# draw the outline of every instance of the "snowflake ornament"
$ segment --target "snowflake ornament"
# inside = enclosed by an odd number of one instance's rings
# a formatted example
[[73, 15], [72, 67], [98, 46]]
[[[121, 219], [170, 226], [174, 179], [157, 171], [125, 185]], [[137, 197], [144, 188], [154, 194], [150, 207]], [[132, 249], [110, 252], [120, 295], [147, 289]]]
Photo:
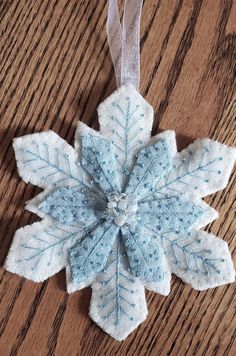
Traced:
[[196, 289], [202, 290], [233, 282], [235, 274], [227, 243], [199, 229], [217, 218], [217, 212], [200, 199], [225, 187], [235, 160], [235, 150], [210, 139], [198, 139], [186, 149], [177, 154], [174, 131], [167, 131], [150, 138], [153, 118], [153, 109], [131, 85], [123, 85], [98, 107], [101, 134], [79, 122], [77, 130], [74, 149], [52, 131], [34, 134], [15, 139], [14, 145], [19, 173], [24, 180], [45, 189], [43, 193], [27, 203], [27, 209], [41, 217], [42, 221], [22, 228], [17, 231], [5, 264], [6, 269], [36, 282], [43, 281], [66, 267], [68, 293], [92, 285], [92, 296], [89, 315], [105, 331], [118, 340], [122, 340], [146, 318], [147, 312], [145, 297], [145, 288], [167, 296], [170, 290], [171, 272]]

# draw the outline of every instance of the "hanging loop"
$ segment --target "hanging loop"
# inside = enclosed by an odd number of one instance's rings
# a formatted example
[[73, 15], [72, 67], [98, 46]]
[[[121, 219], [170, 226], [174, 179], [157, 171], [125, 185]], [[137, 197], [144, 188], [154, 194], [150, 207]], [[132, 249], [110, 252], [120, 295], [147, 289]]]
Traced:
[[139, 89], [140, 73], [140, 20], [143, 0], [125, 0], [123, 19], [123, 26], [121, 26], [117, 2], [117, 0], [109, 0], [107, 24], [107, 34], [110, 51], [115, 71], [117, 84], [118, 86], [129, 83], [133, 85], [137, 90]]

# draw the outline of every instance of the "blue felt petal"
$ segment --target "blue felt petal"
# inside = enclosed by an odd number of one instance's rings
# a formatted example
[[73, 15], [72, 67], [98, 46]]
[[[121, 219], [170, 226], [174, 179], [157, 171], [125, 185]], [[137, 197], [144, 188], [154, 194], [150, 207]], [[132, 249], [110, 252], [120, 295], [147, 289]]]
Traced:
[[171, 157], [168, 145], [168, 142], [163, 140], [156, 143], [143, 149], [138, 153], [137, 158], [126, 189], [126, 193], [130, 193], [134, 194], [139, 197], [143, 195], [148, 192], [153, 192], [157, 183], [159, 179], [163, 176], [170, 170], [171, 166]]
[[171, 197], [167, 198], [163, 198], [155, 200], [143, 202], [139, 202], [139, 216], [143, 223], [151, 224], [155, 229], [161, 233], [170, 232], [182, 233], [186, 231], [191, 228], [194, 223], [201, 217], [204, 212], [203, 209], [198, 206], [194, 203], [186, 200], [180, 197]]
[[162, 252], [154, 241], [143, 227], [137, 224], [134, 229], [122, 228], [122, 237], [132, 274], [135, 276], [150, 282], [158, 282], [164, 279], [163, 261], [163, 257]]
[[113, 151], [112, 143], [96, 135], [84, 134], [81, 136], [82, 150], [82, 163], [84, 167], [91, 176], [94, 181], [99, 184], [104, 193], [108, 193], [114, 191], [120, 192], [120, 186], [115, 159]]
[[39, 204], [38, 208], [44, 213], [49, 215], [58, 221], [66, 225], [67, 225], [75, 221], [93, 220], [97, 218], [104, 209], [105, 208], [101, 206], [102, 202], [99, 197], [94, 199], [87, 191], [81, 192], [73, 188], [61, 188], [53, 191], [43, 202]]
[[78, 283], [100, 271], [105, 267], [110, 251], [119, 231], [119, 227], [114, 224], [111, 224], [106, 222], [101, 225], [98, 225], [96, 229], [90, 233], [81, 241], [71, 248], [69, 252], [69, 261], [72, 273], [72, 278], [75, 283]]

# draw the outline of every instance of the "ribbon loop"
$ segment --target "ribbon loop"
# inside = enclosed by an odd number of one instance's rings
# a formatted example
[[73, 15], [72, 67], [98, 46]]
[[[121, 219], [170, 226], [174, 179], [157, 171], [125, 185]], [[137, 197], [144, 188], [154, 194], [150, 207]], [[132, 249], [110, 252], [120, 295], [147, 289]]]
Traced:
[[112, 59], [115, 71], [117, 84], [118, 86], [129, 83], [133, 85], [137, 90], [139, 89], [140, 71], [140, 20], [143, 0], [126, 0], [125, 2], [123, 18], [123, 26], [121, 26], [118, 9], [117, 0], [109, 0], [108, 16], [107, 21], [107, 36]]

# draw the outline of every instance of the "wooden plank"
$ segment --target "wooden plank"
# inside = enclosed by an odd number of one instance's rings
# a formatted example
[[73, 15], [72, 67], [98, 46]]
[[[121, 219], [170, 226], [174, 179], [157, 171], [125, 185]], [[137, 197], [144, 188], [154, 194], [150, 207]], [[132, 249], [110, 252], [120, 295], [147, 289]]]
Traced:
[[[3, 264], [16, 229], [37, 220], [35, 216], [24, 211], [24, 203], [35, 195], [40, 190], [21, 181], [17, 174], [12, 146], [13, 137], [48, 129], [53, 129], [71, 144], [78, 119], [98, 129], [96, 110], [99, 103], [115, 89], [115, 80], [107, 43], [105, 29], [107, 10], [106, 1], [48, 0], [13, 0], [0, 2], [0, 49], [0, 141], [1, 147], [0, 216], [1, 264]], [[149, 313], [147, 320], [123, 342], [117, 342], [101, 331], [88, 317], [90, 290], [86, 289], [68, 296], [66, 292], [64, 271], [44, 283], [35, 284], [1, 269], [0, 312], [0, 354], [5, 356], [84, 355], [231, 355], [235, 354], [235, 285], [226, 286], [202, 292], [194, 291], [173, 276], [171, 295], [164, 297], [147, 291]], [[141, 92], [153, 106], [156, 112], [153, 132], [170, 128], [176, 130], [179, 148], [183, 148], [195, 138], [208, 136], [230, 145], [235, 145], [236, 85], [236, 27], [236, 0], [145, 0], [142, 17], [141, 44]], [[235, 244], [233, 240], [235, 228], [235, 203], [233, 198], [235, 190], [235, 173], [231, 178], [228, 188], [206, 199], [210, 204], [220, 212], [220, 218], [206, 228], [228, 242], [235, 260]]]

